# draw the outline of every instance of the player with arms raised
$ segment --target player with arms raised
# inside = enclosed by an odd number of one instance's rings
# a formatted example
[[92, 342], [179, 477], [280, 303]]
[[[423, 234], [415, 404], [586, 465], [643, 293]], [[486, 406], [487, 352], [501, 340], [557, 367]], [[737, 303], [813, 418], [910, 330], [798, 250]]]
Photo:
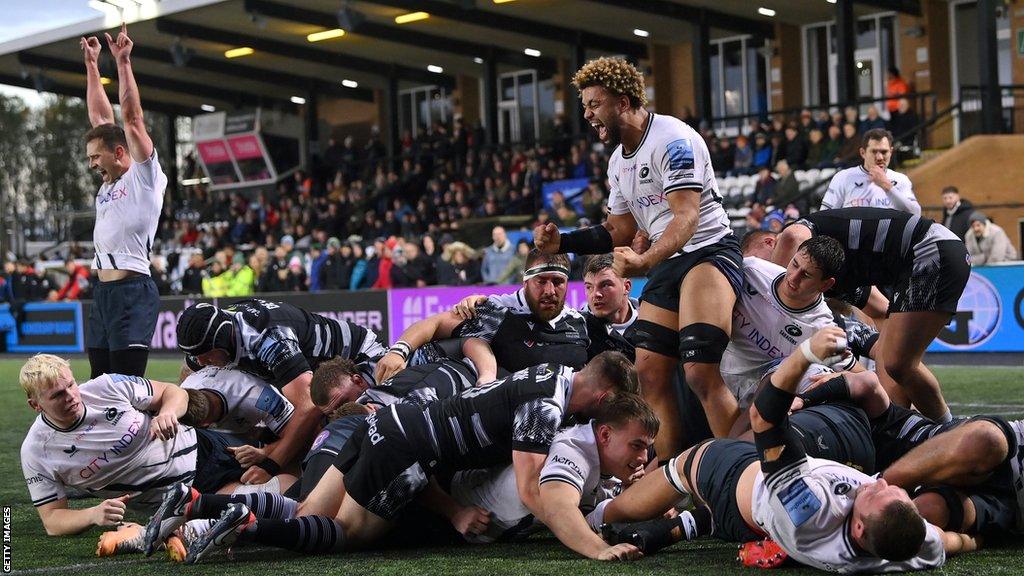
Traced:
[[[560, 235], [553, 223], [533, 230], [537, 248], [546, 252], [588, 254], [614, 252], [614, 272], [623, 278], [647, 273], [649, 279], [642, 294], [638, 320], [634, 324], [637, 366], [642, 392], [664, 425], [656, 441], [658, 455], [666, 457], [683, 449], [673, 382], [678, 363], [682, 360], [687, 381], [701, 401], [715, 436], [726, 436], [739, 413], [736, 400], [727, 390], [719, 372], [719, 363], [730, 338], [731, 311], [742, 283], [740, 250], [720, 200], [708, 150], [702, 137], [678, 118], [647, 112], [643, 77], [635, 67], [620, 59], [602, 58], [589, 62], [574, 75], [573, 83], [580, 91], [586, 117], [604, 144], [614, 149], [609, 163], [610, 213], [605, 223]], [[641, 255], [629, 247], [640, 230], [653, 242]]]

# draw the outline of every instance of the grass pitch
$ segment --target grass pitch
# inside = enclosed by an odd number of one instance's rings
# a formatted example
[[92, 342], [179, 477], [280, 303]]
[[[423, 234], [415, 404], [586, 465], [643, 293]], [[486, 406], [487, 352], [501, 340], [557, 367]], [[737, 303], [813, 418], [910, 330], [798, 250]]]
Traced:
[[[469, 547], [439, 547], [365, 552], [325, 557], [305, 557], [276, 550], [240, 549], [232, 560], [224, 556], [198, 566], [173, 565], [157, 554], [148, 560], [140, 555], [99, 559], [93, 555], [100, 530], [95, 528], [80, 536], [48, 538], [30, 501], [20, 466], [20, 444], [35, 414], [28, 406], [16, 381], [22, 360], [0, 359], [0, 402], [9, 407], [0, 427], [0, 478], [0, 505], [10, 509], [11, 557], [15, 574], [145, 574], [149, 576], [192, 574], [236, 574], [250, 576], [295, 574], [384, 575], [407, 576], [418, 574], [466, 575], [471, 576], [517, 574], [565, 576], [573, 574], [674, 574], [689, 576], [757, 573], [735, 563], [735, 545], [710, 539], [677, 545], [654, 556], [631, 563], [601, 563], [580, 558], [549, 536], [534, 539], [527, 543]], [[942, 385], [955, 414], [990, 413], [1012, 418], [1024, 418], [1024, 367], [933, 367]], [[961, 575], [994, 574], [1024, 574], [1024, 545], [986, 550], [950, 560], [938, 574]], [[177, 360], [151, 359], [147, 376], [156, 380], [176, 381], [179, 364]], [[88, 365], [84, 359], [71, 362], [79, 382], [87, 379]], [[816, 572], [808, 569], [787, 569], [784, 574], [808, 574]], [[72, 501], [72, 507], [93, 505], [92, 501]], [[131, 518], [140, 523], [146, 518]]]

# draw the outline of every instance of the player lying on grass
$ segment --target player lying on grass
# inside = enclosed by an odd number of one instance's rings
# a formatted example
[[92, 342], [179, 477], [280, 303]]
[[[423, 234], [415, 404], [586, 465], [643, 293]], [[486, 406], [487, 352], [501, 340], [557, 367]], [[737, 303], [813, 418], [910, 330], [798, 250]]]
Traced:
[[[159, 502], [160, 495], [168, 486], [181, 484], [212, 493], [241, 476], [241, 469], [225, 448], [244, 444], [240, 439], [221, 433], [178, 425], [185, 412], [188, 394], [177, 386], [140, 377], [108, 374], [77, 385], [67, 360], [48, 354], [39, 354], [27, 360], [18, 378], [32, 408], [39, 413], [21, 445], [21, 463], [31, 497], [48, 535], [74, 535], [94, 526], [114, 526], [124, 519], [126, 507], [148, 511]], [[104, 499], [101, 503], [85, 509], [70, 509], [66, 489], [75, 488]]]
[[[636, 392], [636, 371], [623, 355], [609, 351], [596, 357], [578, 372], [556, 365], [540, 365], [451, 399], [430, 404], [426, 409], [410, 404], [398, 404], [372, 414], [362, 423], [305, 502], [312, 515], [287, 520], [258, 520], [245, 505], [231, 504], [218, 524], [190, 547], [189, 561], [197, 561], [212, 548], [228, 545], [237, 538], [307, 552], [327, 552], [367, 546], [392, 527], [392, 521], [410, 501], [427, 488], [434, 474], [513, 462], [521, 499], [538, 519], [546, 518], [539, 502], [539, 474], [556, 431], [570, 415], [589, 418], [602, 403], [617, 392]], [[188, 518], [219, 513], [223, 505], [195, 507], [198, 493], [177, 486], [166, 493], [164, 502], [150, 523], [153, 543], [164, 539]], [[436, 489], [427, 507], [453, 520], [454, 501]]]
[[[714, 440], [697, 445], [671, 461], [660, 473], [651, 474], [613, 500], [605, 509], [604, 520], [613, 522], [646, 520], [657, 517], [687, 493], [711, 508], [715, 536], [734, 541], [754, 541], [767, 534], [791, 557], [807, 565], [829, 571], [862, 572], [927, 569], [943, 565], [947, 554], [975, 549], [976, 543], [971, 537], [942, 530], [924, 521], [906, 491], [849, 466], [808, 456], [803, 442], [790, 424], [789, 412], [800, 377], [812, 362], [833, 361], [846, 349], [842, 331], [834, 327], [821, 330], [801, 345], [800, 352], [785, 359], [758, 395], [750, 411], [755, 437], [755, 445], [735, 440]], [[708, 534], [710, 526], [697, 526], [696, 534]]]

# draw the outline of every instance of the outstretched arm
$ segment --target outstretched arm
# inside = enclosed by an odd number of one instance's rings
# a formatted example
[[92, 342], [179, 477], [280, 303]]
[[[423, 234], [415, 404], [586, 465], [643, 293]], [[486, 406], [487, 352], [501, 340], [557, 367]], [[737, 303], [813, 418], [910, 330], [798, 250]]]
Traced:
[[81, 37], [80, 46], [83, 52], [87, 78], [87, 106], [90, 122], [92, 127], [104, 124], [113, 124], [115, 120], [113, 110], [102, 84], [100, 73], [98, 69], [98, 61], [102, 47], [99, 40], [94, 36], [89, 38]]
[[130, 154], [133, 160], [137, 162], [145, 162], [153, 155], [153, 143], [145, 127], [139, 92], [134, 76], [130, 60], [130, 55], [133, 44], [127, 33], [126, 24], [123, 23], [116, 40], [106, 33], [106, 39], [117, 64], [119, 83], [119, 94], [125, 133]]

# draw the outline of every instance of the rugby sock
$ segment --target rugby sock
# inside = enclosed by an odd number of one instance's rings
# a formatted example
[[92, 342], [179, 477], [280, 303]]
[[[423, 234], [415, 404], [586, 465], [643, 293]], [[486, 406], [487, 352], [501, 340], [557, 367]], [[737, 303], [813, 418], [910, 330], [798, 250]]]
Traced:
[[943, 415], [942, 415], [938, 421], [939, 424], [946, 424], [952, 422], [953, 418], [951, 412], [948, 408]]
[[189, 519], [219, 518], [220, 514], [232, 503], [241, 503], [247, 505], [252, 513], [258, 518], [283, 520], [295, 517], [299, 502], [276, 493], [259, 493], [226, 495], [216, 494], [200, 494], [191, 505], [188, 515]]
[[344, 535], [342, 527], [335, 519], [324, 516], [304, 516], [293, 519], [283, 520], [261, 519], [241, 531], [239, 541], [251, 542], [310, 554], [327, 553], [342, 549], [344, 542]]

